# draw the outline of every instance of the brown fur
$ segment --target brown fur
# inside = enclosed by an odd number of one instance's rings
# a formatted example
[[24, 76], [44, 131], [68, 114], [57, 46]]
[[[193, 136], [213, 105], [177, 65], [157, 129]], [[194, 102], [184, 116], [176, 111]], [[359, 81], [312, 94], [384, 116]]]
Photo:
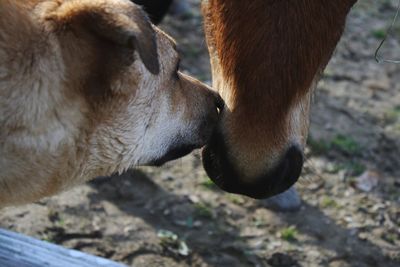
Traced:
[[176, 64], [178, 57], [174, 43], [170, 37], [150, 24], [141, 9], [127, 0], [0, 0], [0, 189], [0, 206], [24, 203], [48, 196], [97, 176], [114, 174], [138, 165], [159, 164], [182, 154], [169, 155], [171, 151], [191, 149], [205, 145], [217, 120], [216, 95], [200, 82], [177, 71]]
[[[356, 0], [333, 1], [329, 0], [255, 0], [251, 1], [229, 0], [209, 0], [203, 2], [203, 11], [205, 18], [205, 29], [211, 56], [214, 85], [226, 102], [228, 107], [223, 115], [221, 130], [228, 147], [228, 154], [240, 171], [242, 176], [249, 179], [267, 171], [293, 142], [305, 144], [308, 125], [308, 111], [310, 92], [321, 71], [327, 63], [343, 31], [347, 14]], [[295, 125], [292, 115], [297, 105], [302, 111], [300, 125]]]

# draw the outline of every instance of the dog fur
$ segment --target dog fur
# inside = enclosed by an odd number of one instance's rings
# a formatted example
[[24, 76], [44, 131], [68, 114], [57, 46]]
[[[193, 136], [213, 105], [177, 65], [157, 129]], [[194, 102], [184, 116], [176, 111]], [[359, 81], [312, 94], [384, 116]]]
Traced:
[[207, 141], [217, 120], [216, 94], [198, 81], [179, 72], [179, 60], [173, 40], [150, 23], [140, 8], [127, 0], [0, 0], [0, 207], [34, 201], [58, 192], [97, 176], [109, 175], [140, 165], [160, 164], [204, 145]]

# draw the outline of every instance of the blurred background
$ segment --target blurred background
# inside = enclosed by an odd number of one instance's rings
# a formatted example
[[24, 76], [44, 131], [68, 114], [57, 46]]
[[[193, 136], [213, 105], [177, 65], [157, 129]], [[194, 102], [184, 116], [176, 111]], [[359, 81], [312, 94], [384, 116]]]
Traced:
[[[331, 267], [362, 266], [400, 266], [400, 64], [378, 64], [374, 59], [374, 54], [395, 14], [398, 1], [380, 0], [361, 0], [351, 12], [345, 33], [330, 63], [324, 73], [314, 97], [309, 142], [306, 152], [307, 161], [302, 177], [296, 187], [302, 200], [300, 210], [291, 213], [273, 210], [265, 202], [223, 192], [217, 189], [204, 173], [198, 151], [186, 157], [159, 168], [140, 168], [118, 177], [98, 179], [57, 196], [33, 204], [0, 210], [0, 227], [20, 232], [37, 238], [139, 267], [166, 266], [211, 266], [215, 267], [254, 266], [327, 266]], [[175, 5], [160, 26], [177, 40], [182, 57], [182, 70], [206, 82], [211, 83], [209, 60], [203, 33], [200, 0], [182, 0], [179, 5]], [[382, 49], [382, 57], [400, 60], [400, 20]]]

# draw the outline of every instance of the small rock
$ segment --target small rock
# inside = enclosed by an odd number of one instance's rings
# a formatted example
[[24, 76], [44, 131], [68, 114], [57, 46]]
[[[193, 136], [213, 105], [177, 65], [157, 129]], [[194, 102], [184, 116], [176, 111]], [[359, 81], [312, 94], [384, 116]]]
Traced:
[[200, 200], [198, 199], [200, 198], [195, 195], [189, 195], [188, 198], [193, 204], [199, 203]]
[[359, 239], [364, 241], [368, 239], [368, 234], [363, 232], [362, 232], [358, 234], [358, 237]]
[[103, 200], [102, 205], [104, 209], [106, 214], [110, 216], [111, 216], [118, 214], [120, 212], [118, 208], [113, 204], [109, 202], [105, 201], [104, 202]]
[[262, 201], [262, 202], [267, 208], [278, 211], [285, 212], [291, 212], [298, 211], [302, 205], [302, 201], [299, 195], [293, 186], [291, 188], [284, 192], [273, 197], [263, 200]]
[[203, 224], [200, 220], [196, 220], [195, 222], [194, 220], [193, 226], [197, 228], [199, 228], [203, 226]]
[[353, 222], [353, 218], [351, 216], [347, 215], [343, 218], [344, 221], [348, 223], [352, 223]]
[[168, 216], [171, 212], [169, 209], [165, 209], [163, 212], [164, 217], [165, 216]]
[[92, 226], [95, 231], [100, 231], [101, 229], [102, 221], [100, 217], [98, 216], [94, 216], [92, 220]]
[[373, 171], [365, 171], [361, 176], [357, 177], [355, 183], [355, 187], [360, 190], [365, 192], [369, 192], [378, 185], [378, 184], [380, 177], [378, 173]]
[[327, 130], [332, 130], [333, 129], [333, 125], [330, 123], [328, 123], [324, 125], [324, 128]]
[[190, 250], [187, 245], [186, 242], [178, 238], [178, 235], [170, 231], [166, 230], [159, 230], [157, 234], [158, 237], [160, 238], [161, 244], [164, 248], [176, 255], [184, 256], [185, 257], [189, 255], [190, 254]]

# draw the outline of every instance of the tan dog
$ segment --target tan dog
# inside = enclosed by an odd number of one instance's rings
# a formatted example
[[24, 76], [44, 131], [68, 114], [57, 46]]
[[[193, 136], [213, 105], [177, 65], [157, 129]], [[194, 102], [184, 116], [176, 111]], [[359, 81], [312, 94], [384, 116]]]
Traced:
[[206, 143], [217, 120], [217, 97], [201, 83], [179, 72], [179, 61], [173, 40], [150, 24], [139, 7], [126, 0], [0, 0], [0, 206], [29, 202], [48, 196], [94, 177], [123, 171], [137, 165], [156, 165], [183, 155]]

